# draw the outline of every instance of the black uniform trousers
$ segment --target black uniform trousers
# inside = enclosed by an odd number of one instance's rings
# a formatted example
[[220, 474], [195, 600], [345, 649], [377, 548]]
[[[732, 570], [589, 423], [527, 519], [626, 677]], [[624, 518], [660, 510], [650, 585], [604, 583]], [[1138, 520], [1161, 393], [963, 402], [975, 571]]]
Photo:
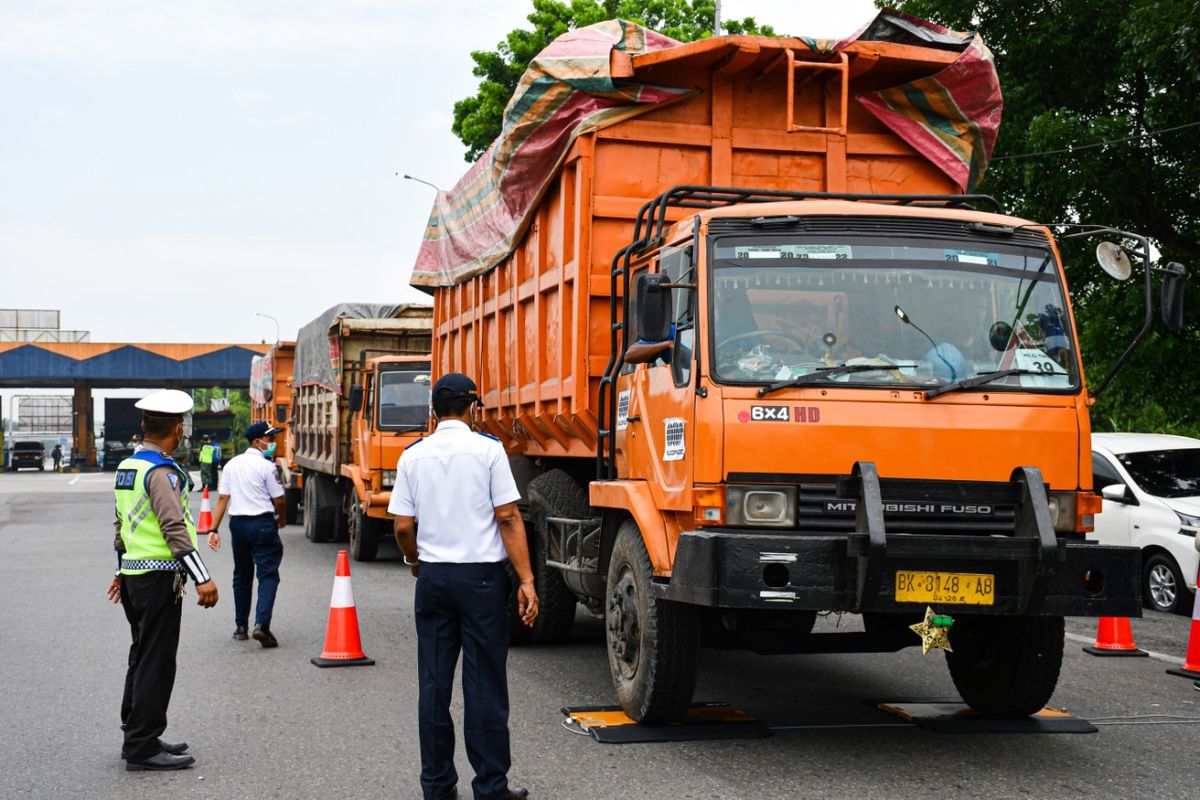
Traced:
[[131, 629], [131, 642], [121, 715], [125, 733], [122, 757], [129, 760], [140, 760], [151, 757], [160, 751], [159, 740], [167, 725], [167, 711], [176, 674], [176, 656], [180, 633], [182, 602], [175, 589], [177, 573], [170, 571], [152, 571], [142, 574], [121, 576], [121, 603]]
[[490, 800], [504, 796], [508, 790], [507, 775], [511, 762], [508, 717], [509, 713], [506, 667], [508, 644], [508, 614], [509, 581], [504, 563], [421, 563], [414, 604], [418, 646], [419, 698], [419, 729], [422, 766], [421, 783], [425, 799], [439, 798], [456, 785], [458, 776], [454, 764], [455, 732], [450, 710], [454, 676], [460, 651], [463, 656], [464, 735], [468, 759], [476, 774], [472, 784], [475, 800]]

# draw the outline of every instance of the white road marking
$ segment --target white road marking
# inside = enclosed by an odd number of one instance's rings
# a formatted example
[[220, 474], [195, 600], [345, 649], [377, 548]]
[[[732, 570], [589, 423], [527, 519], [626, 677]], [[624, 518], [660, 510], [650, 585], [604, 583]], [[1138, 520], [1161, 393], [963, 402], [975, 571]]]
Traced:
[[75, 485], [79, 480], [81, 476], [77, 475], [70, 481], [69, 485]]

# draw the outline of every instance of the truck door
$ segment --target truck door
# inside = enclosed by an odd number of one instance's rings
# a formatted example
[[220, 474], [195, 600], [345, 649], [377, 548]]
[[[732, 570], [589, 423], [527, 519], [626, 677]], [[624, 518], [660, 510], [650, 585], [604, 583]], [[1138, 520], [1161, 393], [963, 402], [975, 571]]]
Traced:
[[[692, 381], [695, 358], [695, 290], [675, 289], [672, 293], [672, 319], [674, 323], [674, 340], [670, 349], [653, 362], [637, 368], [618, 382], [618, 392], [629, 392], [629, 408], [625, 432], [626, 462], [630, 477], [648, 480], [660, 508], [667, 510], [690, 510], [694, 435], [694, 409], [695, 395]], [[690, 246], [664, 250], [659, 261], [659, 271], [668, 275], [672, 283], [694, 283]]]

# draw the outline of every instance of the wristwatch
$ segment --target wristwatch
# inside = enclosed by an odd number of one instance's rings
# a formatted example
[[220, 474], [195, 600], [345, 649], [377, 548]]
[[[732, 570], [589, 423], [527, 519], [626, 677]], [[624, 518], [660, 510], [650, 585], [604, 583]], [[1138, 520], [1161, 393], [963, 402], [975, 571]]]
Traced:
[[420, 560], [410, 560], [406, 554], [402, 554], [405, 565], [410, 566], [414, 566], [418, 564]]

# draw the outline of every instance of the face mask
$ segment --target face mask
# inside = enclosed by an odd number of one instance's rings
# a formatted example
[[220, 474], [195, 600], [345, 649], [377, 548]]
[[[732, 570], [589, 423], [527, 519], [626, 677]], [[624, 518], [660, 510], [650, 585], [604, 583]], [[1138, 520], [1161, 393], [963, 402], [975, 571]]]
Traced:
[[273, 458], [276, 452], [277, 447], [277, 443], [271, 442], [266, 449], [267, 450], [262, 451], [265, 458], [269, 459]]

